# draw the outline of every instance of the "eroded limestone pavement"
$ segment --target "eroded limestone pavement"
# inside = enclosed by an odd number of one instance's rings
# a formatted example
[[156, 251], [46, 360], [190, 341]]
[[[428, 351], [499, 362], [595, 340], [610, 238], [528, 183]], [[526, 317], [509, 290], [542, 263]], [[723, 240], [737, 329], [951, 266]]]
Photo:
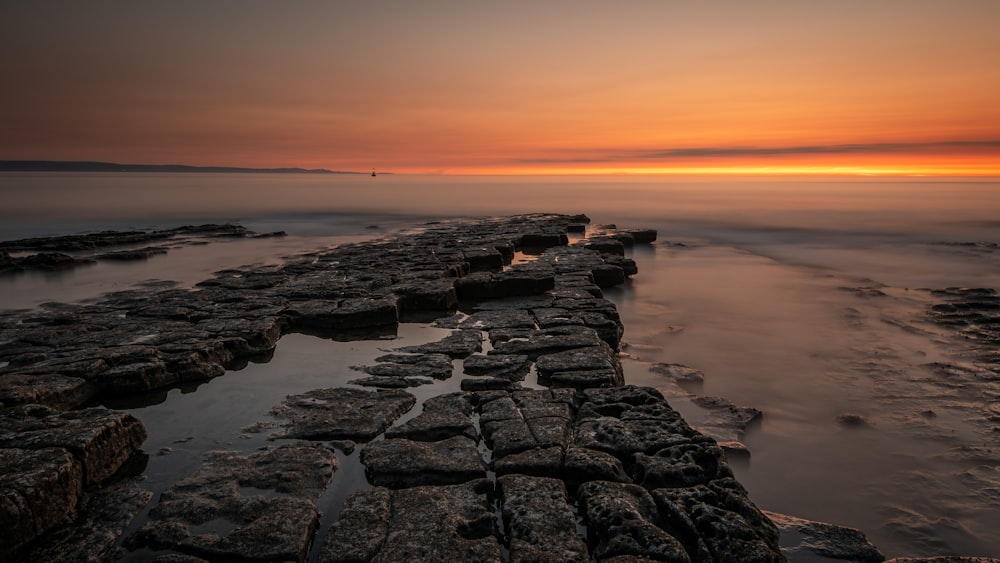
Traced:
[[[601, 288], [619, 284], [637, 271], [624, 247], [652, 242], [656, 232], [600, 229], [570, 246], [567, 232], [583, 232], [584, 216], [530, 215], [428, 225], [419, 232], [316, 252], [275, 267], [225, 271], [191, 289], [133, 290], [110, 294], [97, 303], [5, 313], [0, 323], [0, 560], [116, 560], [137, 552], [156, 561], [679, 561], [783, 561], [777, 528], [748, 498], [715, 441], [690, 428], [655, 389], [624, 385], [618, 351], [623, 329], [614, 305], [602, 297]], [[453, 332], [440, 342], [400, 348], [377, 359], [351, 387], [319, 389], [286, 398], [268, 413], [274, 421], [247, 431], [266, 432], [280, 445], [248, 455], [223, 451], [209, 453], [199, 471], [181, 480], [156, 499], [141, 487], [143, 424], [130, 415], [82, 405], [95, 398], [144, 392], [214, 377], [251, 359], [266, 358], [282, 334], [300, 332], [341, 339], [393, 333], [399, 321], [433, 321]], [[334, 524], [322, 533], [317, 500], [338, 475], [336, 450], [357, 446], [371, 486], [350, 495]], [[449, 378], [462, 371], [461, 391], [435, 396], [419, 405], [407, 388]], [[511, 266], [518, 251], [538, 258]], [[400, 424], [398, 418], [415, 407], [422, 412]], [[125, 534], [131, 520], [148, 508], [148, 514]]]

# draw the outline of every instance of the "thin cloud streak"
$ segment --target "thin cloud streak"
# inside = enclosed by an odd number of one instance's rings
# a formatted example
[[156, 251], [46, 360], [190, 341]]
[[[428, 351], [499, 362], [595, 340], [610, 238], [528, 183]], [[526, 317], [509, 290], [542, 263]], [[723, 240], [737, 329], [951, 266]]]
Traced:
[[603, 156], [596, 156], [556, 158], [520, 159], [517, 163], [528, 164], [555, 164], [610, 163], [643, 160], [662, 160], [692, 158], [743, 157], [815, 155], [876, 154], [920, 154], [940, 152], [987, 150], [1000, 150], [1000, 140], [959, 140], [927, 143], [868, 143], [825, 145], [812, 145], [777, 147], [689, 147], [646, 152], [640, 151]]

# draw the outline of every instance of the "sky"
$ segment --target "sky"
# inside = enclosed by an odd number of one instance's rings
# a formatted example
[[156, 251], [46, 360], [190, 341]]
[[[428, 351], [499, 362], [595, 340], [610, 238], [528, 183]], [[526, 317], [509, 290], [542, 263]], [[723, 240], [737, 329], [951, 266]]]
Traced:
[[109, 161], [127, 163], [320, 168], [359, 171], [375, 169], [400, 173], [699, 173], [1000, 174], [1000, 2], [993, 0], [792, 0], [530, 1], [198, 1], [6, 0], [0, 8], [0, 159]]

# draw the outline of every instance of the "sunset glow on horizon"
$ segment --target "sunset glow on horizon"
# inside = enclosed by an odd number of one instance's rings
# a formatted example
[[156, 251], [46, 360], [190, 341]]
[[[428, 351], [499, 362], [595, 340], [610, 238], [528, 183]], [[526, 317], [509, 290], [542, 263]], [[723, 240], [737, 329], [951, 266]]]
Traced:
[[421, 174], [751, 174], [1000, 175], [1000, 3], [987, 0], [932, 1], [920, 0], [793, 2], [549, 2], [539, 3], [401, 2], [168, 2], [15, 3], [0, 21], [0, 58], [6, 73], [0, 109], [0, 160], [80, 160], [128, 163], [317, 168]]

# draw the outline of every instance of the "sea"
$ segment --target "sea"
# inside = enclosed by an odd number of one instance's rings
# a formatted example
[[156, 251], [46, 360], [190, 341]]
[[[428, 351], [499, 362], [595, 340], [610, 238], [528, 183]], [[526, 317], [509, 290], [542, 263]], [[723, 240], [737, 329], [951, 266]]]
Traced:
[[[1000, 178], [715, 176], [448, 176], [330, 174], [0, 173], [0, 240], [115, 230], [166, 228], [194, 224], [235, 222], [257, 232], [283, 231], [288, 236], [181, 246], [142, 262], [96, 264], [58, 273], [26, 273], [0, 277], [0, 310], [41, 307], [50, 302], [86, 302], [108, 292], [157, 283], [188, 287], [222, 269], [254, 264], [273, 264], [306, 251], [411, 231], [435, 220], [541, 212], [587, 214], [596, 225], [657, 229], [658, 241], [628, 251], [640, 270], [628, 283], [605, 293], [619, 308], [625, 328], [622, 353], [627, 383], [656, 386], [693, 425], [707, 420], [692, 398], [711, 395], [762, 411], [763, 417], [742, 439], [751, 455], [732, 464], [755, 504], [766, 510], [860, 529], [888, 556], [974, 555], [1000, 557], [1000, 375], [974, 363], [975, 345], [926, 319], [937, 288], [1000, 288]], [[143, 401], [110, 405], [130, 410], [149, 427], [147, 486], [158, 493], [197, 468], [201, 454], [212, 448], [252, 449], [261, 445], [241, 431], [286, 394], [328, 385], [391, 344], [383, 341], [337, 342], [290, 334], [280, 341], [273, 358], [198, 386], [168, 390]], [[705, 374], [702, 388], [682, 390], [649, 369], [657, 363], [683, 364]], [[340, 460], [346, 486], [329, 492], [324, 501], [334, 514], [349, 491], [365, 485], [353, 453]], [[406, 344], [436, 340], [446, 331], [429, 325], [405, 324], [395, 337]]]

